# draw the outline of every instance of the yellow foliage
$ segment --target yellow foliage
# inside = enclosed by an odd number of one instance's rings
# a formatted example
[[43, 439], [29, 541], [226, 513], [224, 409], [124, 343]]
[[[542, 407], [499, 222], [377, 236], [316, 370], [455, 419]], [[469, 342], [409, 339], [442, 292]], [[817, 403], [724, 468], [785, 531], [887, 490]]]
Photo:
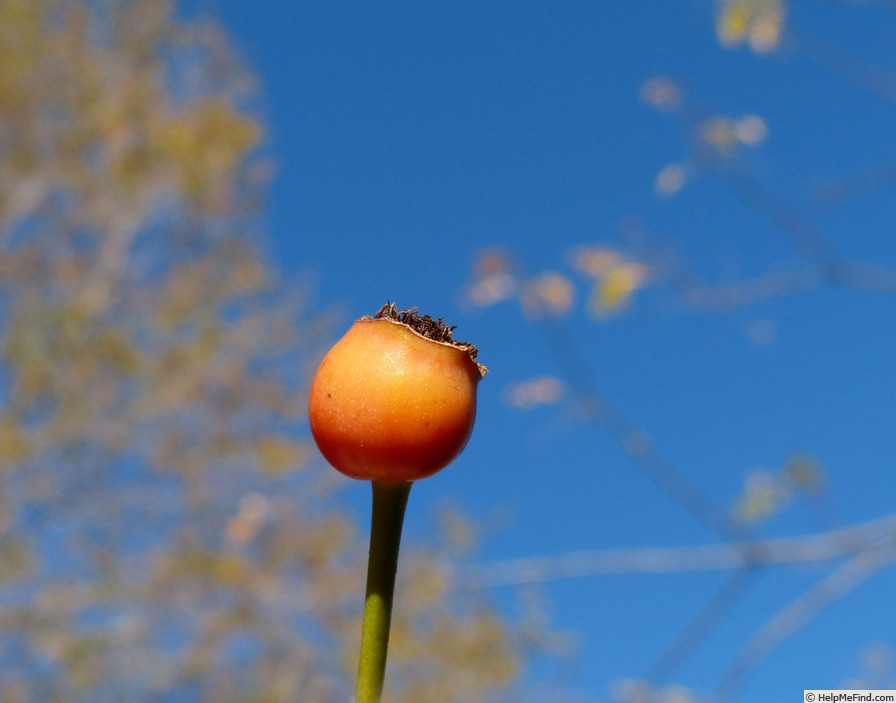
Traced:
[[212, 210], [217, 210], [224, 206], [234, 171], [259, 140], [261, 133], [258, 123], [250, 117], [242, 115], [222, 98], [201, 101], [155, 127], [153, 143], [179, 167], [178, 179], [179, 187], [198, 203]]
[[307, 443], [290, 440], [280, 436], [268, 435], [258, 438], [256, 445], [256, 450], [259, 467], [262, 472], [272, 476], [280, 476], [301, 466], [310, 457], [310, 450]]
[[30, 444], [17, 419], [8, 413], [3, 413], [0, 417], [0, 470], [14, 465], [28, 455], [30, 448]]
[[687, 168], [683, 165], [678, 163], [673, 163], [665, 166], [658, 174], [654, 182], [654, 188], [657, 194], [664, 197], [671, 197], [683, 188], [686, 182], [688, 174]]
[[527, 381], [508, 385], [502, 394], [505, 404], [512, 408], [521, 409], [531, 409], [541, 405], [551, 405], [559, 402], [565, 390], [563, 382], [552, 376], [541, 376]]
[[79, 691], [93, 687], [99, 680], [102, 674], [102, 666], [109, 643], [107, 639], [101, 636], [82, 635], [71, 637], [67, 643], [64, 655], [64, 661], [69, 671], [70, 678], [73, 688]]
[[161, 584], [181, 579], [196, 582], [206, 582], [220, 587], [241, 584], [249, 574], [249, 568], [244, 558], [236, 554], [224, 554], [208, 551], [189, 551], [179, 554], [171, 555], [163, 564], [163, 568], [159, 575]]
[[528, 286], [523, 300], [524, 306], [528, 314], [534, 317], [539, 317], [543, 315], [559, 316], [568, 313], [573, 306], [575, 293], [574, 287], [567, 277], [557, 272], [546, 272], [534, 278]]
[[721, 44], [730, 48], [739, 46], [745, 42], [757, 53], [767, 53], [777, 48], [781, 41], [785, 12], [782, 0], [719, 0], [716, 21], [716, 33]]
[[597, 283], [593, 291], [589, 305], [590, 312], [598, 316], [603, 316], [614, 313], [628, 304], [632, 296], [647, 280], [648, 268], [642, 264], [636, 263], [623, 263], [609, 270]]
[[[307, 361], [322, 326], [307, 320], [293, 291], [273, 289], [271, 270], [243, 228], [255, 215], [259, 182], [249, 176], [263, 131], [257, 118], [240, 107], [245, 78], [226, 41], [206, 24], [190, 23], [163, 0], [0, 0], [0, 217], [4, 402], [0, 420], [0, 468], [11, 490], [4, 492], [0, 528], [0, 579], [31, 579], [1, 616], [41, 668], [27, 671], [21, 697], [5, 682], [0, 697], [31, 701], [52, 690], [62, 700], [103, 700], [177, 697], [195, 685], [197, 700], [319, 703], [347, 699], [339, 665], [345, 651], [354, 660], [365, 548], [354, 518], [324, 500], [331, 494], [305, 490], [317, 477], [292, 471], [308, 462], [308, 445], [292, 436], [306, 404], [297, 368]], [[478, 595], [451, 593], [441, 551], [407, 575], [412, 618], [404, 621], [405, 633], [426, 632], [425, 670], [413, 665], [395, 674], [400, 691], [424, 685], [428, 695], [408, 700], [448, 703], [442, 681], [461, 672], [471, 701], [485, 701], [518, 670], [524, 639]], [[492, 294], [516, 292], [508, 263], [497, 255], [481, 262], [481, 277], [496, 276]], [[541, 279], [539, 294], [555, 311], [571, 305], [571, 290], [560, 277]], [[259, 651], [257, 661], [232, 662], [232, 638], [243, 638]], [[55, 545], [36, 558], [30, 543]], [[439, 640], [458, 643], [452, 652], [439, 647]]]
[[682, 99], [682, 92], [678, 85], [670, 79], [665, 77], [656, 76], [649, 79], [642, 84], [640, 91], [640, 96], [643, 102], [658, 109], [666, 111], [672, 111], [677, 109]]
[[614, 267], [619, 260], [619, 254], [611, 248], [598, 246], [586, 246], [577, 248], [572, 252], [571, 261], [573, 267], [591, 277], [598, 277], [603, 275]]
[[6, 583], [24, 578], [30, 573], [33, 563], [33, 555], [27, 544], [12, 538], [5, 538], [0, 541], [0, 582]]
[[764, 470], [755, 470], [748, 476], [744, 490], [735, 503], [734, 515], [746, 523], [757, 523], [767, 519], [779, 512], [790, 502], [791, 493], [787, 481], [782, 481], [780, 476]]
[[733, 120], [723, 117], [713, 117], [703, 122], [700, 129], [701, 138], [707, 143], [719, 149], [726, 149], [734, 146], [737, 142], [736, 126]]
[[757, 115], [746, 115], [738, 119], [721, 116], [713, 116], [703, 121], [699, 126], [698, 133], [701, 140], [721, 154], [726, 155], [733, 153], [736, 148], [742, 145], [754, 147], [762, 143], [767, 136], [768, 130], [765, 121]]
[[743, 491], [735, 503], [734, 515], [747, 522], [759, 522], [779, 513], [790, 504], [795, 494], [801, 492], [811, 498], [817, 497], [824, 488], [825, 473], [823, 468], [814, 457], [806, 455], [797, 455], [788, 459], [780, 470], [775, 472], [757, 470], [750, 473]]
[[790, 480], [800, 489], [810, 494], [816, 493], [824, 489], [826, 478], [824, 469], [814, 457], [805, 455], [798, 455], [789, 460], [785, 466], [783, 472], [785, 477]]
[[751, 523], [755, 523], [767, 518], [776, 512], [778, 508], [778, 494], [773, 484], [751, 486], [738, 504], [737, 513], [742, 520]]
[[475, 276], [473, 281], [468, 285], [465, 296], [468, 302], [476, 307], [486, 307], [508, 299], [516, 293], [517, 287], [516, 281], [511, 269], [510, 259], [505, 253], [495, 250], [487, 250], [479, 255], [474, 263]]

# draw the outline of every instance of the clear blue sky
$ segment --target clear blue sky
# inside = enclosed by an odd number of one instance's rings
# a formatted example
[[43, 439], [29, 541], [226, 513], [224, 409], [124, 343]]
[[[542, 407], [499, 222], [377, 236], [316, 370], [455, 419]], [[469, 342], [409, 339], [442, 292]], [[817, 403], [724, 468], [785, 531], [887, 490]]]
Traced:
[[[606, 548], [718, 544], [721, 538], [656, 488], [607, 434], [577, 417], [570, 400], [527, 412], [506, 408], [501, 396], [509, 384], [564, 372], [545, 340], [511, 302], [479, 312], [461, 304], [477, 253], [488, 246], [508, 249], [529, 272], [561, 271], [577, 285], [572, 345], [584, 357], [603, 394], [646, 432], [665, 459], [727, 510], [757, 468], [777, 472], [793, 454], [811, 453], [827, 473], [827, 492], [815, 507], [798, 495], [783, 512], [754, 527], [759, 536], [800, 535], [883, 516], [894, 509], [896, 297], [832, 286], [717, 312], [697, 309], [671, 285], [685, 269], [719, 285], [813, 266], [786, 235], [717, 178], [694, 170], [694, 134], [683, 127], [682, 112], [700, 123], [705, 117], [759, 115], [768, 137], [727, 160], [790, 203], [844, 255], [861, 262], [896, 266], [892, 182], [884, 182], [834, 207], [820, 207], [816, 197], [825, 185], [894, 163], [893, 41], [896, 15], [883, 4], [793, 1], [785, 25], [792, 40], [770, 55], [722, 47], [715, 35], [713, 2], [264, 2], [201, 0], [195, 5], [219, 19], [261, 81], [261, 103], [277, 171], [266, 215], [271, 252], [285, 277], [313, 275], [317, 303], [338, 306], [345, 326], [389, 299], [457, 322], [457, 336], [474, 340], [491, 372], [481, 386], [479, 421], [467, 451], [451, 468], [414, 488], [407, 535], [426, 535], [433, 508], [447, 501], [500, 526], [476, 557], [484, 562]], [[588, 576], [543, 584], [556, 624], [579, 638], [578, 668], [566, 678], [584, 702], [606, 701], [621, 678], [641, 678], [725, 577], [715, 574]], [[837, 687], [862, 672], [862, 652], [875, 643], [894, 645], [893, 570], [885, 570], [819, 615], [776, 650], [739, 693], [742, 701], [799, 700], [805, 687]], [[707, 693], [758, 628], [836, 565], [771, 570], [756, 579], [671, 680]], [[583, 245], [607, 247], [651, 260], [655, 276], [625, 312], [601, 320], [585, 314], [586, 280], [569, 267], [570, 251]], [[638, 92], [647, 78], [669, 76], [685, 91], [687, 107], [668, 114], [645, 105]], [[690, 177], [674, 198], [657, 197], [653, 180], [670, 162], [691, 165]], [[649, 236], [639, 249], [619, 231], [636, 216]], [[359, 484], [345, 496], [365, 516], [369, 492]], [[510, 589], [495, 588], [495, 598], [504, 603]], [[887, 94], [872, 96], [863, 81]]]

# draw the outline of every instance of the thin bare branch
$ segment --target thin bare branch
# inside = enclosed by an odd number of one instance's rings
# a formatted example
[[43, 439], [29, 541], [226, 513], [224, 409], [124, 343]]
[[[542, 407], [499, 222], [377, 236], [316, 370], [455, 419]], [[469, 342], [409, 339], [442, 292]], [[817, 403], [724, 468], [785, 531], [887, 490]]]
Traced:
[[759, 629], [741, 651], [723, 676], [717, 688], [710, 697], [710, 701], [728, 701], [745, 682], [751, 672], [775, 649], [789, 637], [815, 618], [825, 607], [848, 594], [879, 571], [896, 561], [896, 550], [893, 543], [894, 535], [891, 534], [887, 542], [861, 551], [832, 573], [799, 596], [796, 600], [780, 610]]
[[863, 195], [890, 187], [896, 184], [896, 160], [890, 158], [870, 168], [853, 173], [826, 183], [816, 191], [813, 200], [817, 207], [824, 210], [833, 208], [844, 204]]
[[658, 450], [644, 430], [600, 392], [587, 360], [579, 351], [567, 328], [560, 320], [546, 318], [537, 326], [576, 394], [577, 409], [584, 417], [606, 433], [624, 450], [638, 470], [651, 481], [668, 497], [679, 505], [691, 515], [725, 539], [745, 538], [746, 530], [731, 521], [726, 511], [698, 485], [678, 469]]
[[736, 605], [753, 585], [761, 571], [756, 568], [746, 568], [733, 571], [724, 579], [715, 592], [701, 607], [682, 630], [651, 665], [643, 678], [655, 685], [672, 679], [674, 675], [688, 660], [711, 632]]
[[873, 95], [888, 102], [896, 102], [896, 74], [886, 70], [865, 60], [857, 54], [825, 37], [815, 33], [811, 33], [803, 29], [795, 36], [792, 32], [787, 45], [831, 74]]
[[806, 269], [769, 274], [752, 279], [721, 286], [706, 286], [689, 283], [679, 287], [685, 298], [698, 307], [719, 310], [727, 310], [751, 305], [768, 300], [794, 296], [824, 287], [825, 281], [816, 266]]
[[870, 522], [808, 536], [757, 540], [691, 547], [660, 548], [648, 547], [577, 552], [547, 557], [531, 557], [464, 567], [454, 576], [457, 587], [480, 588], [547, 582], [570, 578], [616, 574], [659, 574], [715, 571], [821, 562], [859, 554], [896, 539], [896, 512]]
[[818, 265], [826, 276], [834, 275], [839, 265], [846, 261], [845, 257], [815, 225], [807, 216], [759, 178], [744, 169], [727, 167], [714, 167], [710, 165], [707, 171], [726, 187], [746, 205], [763, 216], [790, 240], [796, 250], [808, 259]]

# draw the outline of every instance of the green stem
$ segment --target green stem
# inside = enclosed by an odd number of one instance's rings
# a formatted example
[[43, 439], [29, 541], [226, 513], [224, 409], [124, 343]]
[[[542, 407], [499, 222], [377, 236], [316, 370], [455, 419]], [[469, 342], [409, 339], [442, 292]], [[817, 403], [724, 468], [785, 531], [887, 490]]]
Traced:
[[386, 663], [396, 572], [403, 520], [411, 483], [392, 483], [372, 481], [373, 501], [369, 559], [357, 690], [355, 703], [380, 703]]

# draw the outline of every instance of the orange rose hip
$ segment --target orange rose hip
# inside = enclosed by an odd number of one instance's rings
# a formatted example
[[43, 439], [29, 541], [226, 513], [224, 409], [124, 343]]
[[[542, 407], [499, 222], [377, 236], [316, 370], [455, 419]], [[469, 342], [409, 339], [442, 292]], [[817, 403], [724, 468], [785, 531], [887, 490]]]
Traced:
[[475, 421], [477, 385], [487, 370], [475, 361], [476, 347], [450, 339], [453, 328], [410, 310], [400, 312], [390, 303], [373, 317], [360, 318], [324, 357], [313, 380], [309, 400], [309, 419], [313, 437], [326, 460], [341, 472], [355, 479], [398, 482], [416, 481], [442, 469], [465, 448]]

